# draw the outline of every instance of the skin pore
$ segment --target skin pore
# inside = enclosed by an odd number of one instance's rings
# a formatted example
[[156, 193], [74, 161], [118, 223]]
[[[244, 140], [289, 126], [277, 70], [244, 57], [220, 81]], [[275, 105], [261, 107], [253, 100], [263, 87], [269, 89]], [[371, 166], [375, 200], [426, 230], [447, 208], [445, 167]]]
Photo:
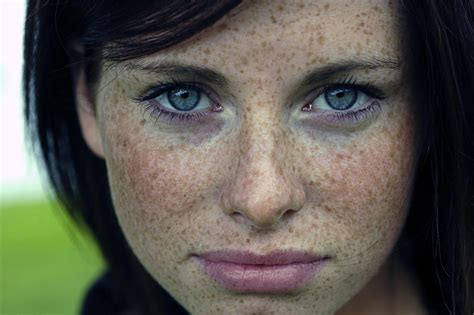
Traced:
[[[131, 248], [148, 271], [174, 298], [193, 314], [423, 314], [416, 282], [400, 263], [393, 249], [403, 227], [409, 206], [416, 165], [415, 116], [402, 69], [400, 22], [398, 3], [391, 1], [319, 1], [265, 1], [245, 2], [202, 33], [180, 44], [142, 59], [104, 65], [94, 101], [89, 100], [83, 74], [79, 78], [77, 88], [78, 111], [84, 138], [92, 150], [106, 161], [112, 197], [118, 219]], [[266, 254], [276, 250], [302, 250], [329, 257], [328, 263], [303, 288], [284, 294], [240, 293], [227, 290], [208, 277], [191, 257], [209, 250], [234, 249]], [[166, 93], [157, 96], [157, 86], [171, 82], [195, 83], [203, 89], [198, 107], [189, 112], [208, 113], [197, 120], [169, 120], [166, 115], [157, 116], [156, 107], [175, 112], [184, 112], [170, 106]], [[340, 112], [327, 106], [324, 89], [337, 83], [374, 87], [358, 89], [355, 107]], [[339, 113], [351, 111], [359, 113], [344, 116]]]

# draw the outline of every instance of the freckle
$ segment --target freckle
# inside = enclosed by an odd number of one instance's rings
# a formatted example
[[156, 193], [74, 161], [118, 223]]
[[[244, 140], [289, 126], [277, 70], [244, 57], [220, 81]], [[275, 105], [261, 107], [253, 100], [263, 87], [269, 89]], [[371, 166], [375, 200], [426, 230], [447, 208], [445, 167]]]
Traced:
[[248, 65], [248, 61], [247, 57], [243, 56], [241, 59], [242, 64], [244, 65]]
[[318, 38], [318, 42], [321, 46], [322, 45], [325, 43], [325, 37], [322, 35], [321, 34]]
[[139, 122], [141, 126], [145, 125], [146, 121], [147, 120], [143, 119]]
[[324, 208], [327, 212], [331, 212], [332, 210], [329, 206], [325, 205]]
[[202, 61], [203, 64], [208, 64], [208, 59], [206, 58], [205, 57]]
[[382, 9], [377, 5], [376, 4], [373, 8], [374, 11], [381, 13], [382, 11]]
[[275, 16], [272, 15], [271, 18], [272, 23], [275, 24], [277, 23], [277, 18], [276, 20]]
[[212, 51], [208, 48], [207, 48], [202, 51], [206, 54], [210, 54], [211, 52]]
[[293, 233], [294, 231], [293, 227], [290, 227], [289, 229], [289, 233]]
[[229, 28], [227, 24], [225, 23], [224, 23], [221, 25], [217, 27], [221, 30], [225, 30]]
[[337, 160], [344, 160], [345, 158], [343, 154], [339, 153], [337, 153], [336, 156]]
[[284, 8], [281, 4], [277, 6], [277, 8], [279, 11], [283, 11], [284, 9]]
[[247, 245], [248, 244], [250, 243], [250, 239], [248, 237], [246, 240]]
[[323, 8], [326, 12], [330, 7], [330, 4], [328, 3], [324, 5]]

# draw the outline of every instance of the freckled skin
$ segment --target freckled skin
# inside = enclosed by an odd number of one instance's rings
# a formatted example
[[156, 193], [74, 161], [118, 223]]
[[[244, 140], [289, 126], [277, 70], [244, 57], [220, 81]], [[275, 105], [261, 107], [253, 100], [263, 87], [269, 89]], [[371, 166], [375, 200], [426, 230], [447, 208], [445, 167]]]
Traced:
[[[139, 74], [117, 76], [113, 69], [104, 72], [97, 98], [98, 124], [108, 170], [113, 201], [120, 224], [134, 252], [151, 275], [192, 314], [358, 314], [364, 302], [362, 293], [376, 297], [393, 299], [385, 281], [393, 247], [398, 238], [407, 214], [415, 165], [415, 122], [406, 88], [391, 89], [379, 112], [366, 122], [329, 128], [305, 118], [301, 103], [292, 104], [297, 82], [313, 67], [339, 59], [368, 55], [400, 59], [397, 7], [387, 1], [357, 1], [347, 5], [347, 1], [270, 1], [246, 2], [215, 25], [189, 40], [146, 59], [176, 61], [212, 67], [228, 77], [230, 84], [228, 96], [222, 96], [223, 112], [218, 113], [204, 125], [174, 125], [164, 120], [154, 121], [129, 98], [146, 79]], [[190, 258], [191, 254], [224, 248], [245, 249], [264, 254], [278, 249], [305, 250], [332, 257], [330, 263], [304, 288], [290, 294], [238, 294], [227, 291], [208, 278]], [[361, 74], [382, 83], [387, 77], [403, 81], [399, 70]], [[376, 308], [366, 307], [364, 314], [385, 314], [386, 304]]]

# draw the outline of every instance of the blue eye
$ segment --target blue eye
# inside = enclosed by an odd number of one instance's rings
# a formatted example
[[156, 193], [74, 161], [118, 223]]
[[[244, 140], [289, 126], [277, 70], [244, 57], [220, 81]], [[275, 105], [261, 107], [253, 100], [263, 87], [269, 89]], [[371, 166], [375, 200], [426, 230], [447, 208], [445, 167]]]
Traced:
[[185, 114], [190, 111], [194, 110], [196, 111], [204, 109], [210, 109], [215, 102], [213, 101], [201, 87], [186, 84], [178, 85], [174, 84], [172, 85], [163, 85], [154, 90], [147, 96], [141, 99], [141, 101], [152, 101], [153, 103], [157, 103], [162, 107], [161, 110], [166, 111]]
[[145, 110], [149, 111], [151, 116], [157, 119], [161, 116], [165, 116], [170, 122], [176, 119], [180, 121], [199, 121], [214, 113], [222, 111], [220, 104], [216, 101], [216, 97], [211, 97], [215, 94], [205, 87], [194, 83], [164, 83], [152, 89], [150, 92], [143, 96], [135, 99], [138, 103], [144, 103]]
[[337, 87], [328, 89], [324, 92], [324, 96], [327, 104], [333, 109], [338, 110], [346, 110], [350, 108], [354, 105], [357, 100], [358, 96], [358, 90], [354, 88], [348, 87]]
[[338, 125], [341, 122], [355, 123], [359, 121], [368, 119], [372, 115], [378, 112], [380, 108], [379, 100], [385, 99], [386, 95], [379, 89], [369, 83], [363, 84], [356, 84], [352, 78], [346, 82], [333, 84], [322, 87], [315, 90], [308, 95], [306, 99], [306, 104], [301, 110], [304, 112], [314, 112], [315, 116], [322, 119], [330, 124]]
[[356, 109], [364, 106], [370, 101], [371, 97], [365, 93], [361, 91], [359, 87], [353, 86], [334, 86], [332, 87], [328, 87], [314, 99], [311, 103], [311, 107], [321, 110], [340, 111], [346, 111], [354, 107]]
[[178, 110], [185, 111], [190, 111], [198, 105], [201, 98], [201, 92], [193, 88], [182, 88], [180, 87], [175, 89], [171, 90], [166, 93], [166, 97], [171, 105]]

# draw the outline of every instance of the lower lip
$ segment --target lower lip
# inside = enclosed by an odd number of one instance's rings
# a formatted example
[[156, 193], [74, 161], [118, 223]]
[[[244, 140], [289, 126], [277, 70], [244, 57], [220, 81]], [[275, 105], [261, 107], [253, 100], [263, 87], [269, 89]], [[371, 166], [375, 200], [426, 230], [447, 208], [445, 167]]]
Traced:
[[222, 262], [215, 262], [204, 259], [201, 257], [195, 257], [205, 273], [225, 288], [232, 291], [250, 293], [288, 293], [304, 287], [326, 263], [326, 259], [316, 261], [308, 263], [295, 263], [283, 265], [249, 265], [236, 263]]

